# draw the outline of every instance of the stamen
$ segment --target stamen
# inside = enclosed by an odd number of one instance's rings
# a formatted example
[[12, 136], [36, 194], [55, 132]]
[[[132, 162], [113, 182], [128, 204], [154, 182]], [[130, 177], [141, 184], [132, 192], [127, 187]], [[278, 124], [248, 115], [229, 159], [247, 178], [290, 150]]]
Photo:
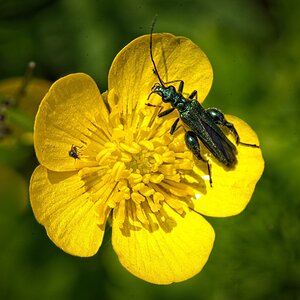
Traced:
[[145, 197], [140, 194], [136, 192], [132, 192], [134, 193], [131, 193], [131, 199], [137, 204], [139, 204], [145, 200]]
[[[178, 148], [178, 141], [174, 142], [174, 136], [169, 134], [169, 126], [174, 123], [172, 119], [164, 122], [157, 118], [152, 118], [151, 109], [142, 109], [138, 112], [133, 110], [133, 102], [122, 107], [122, 112], [116, 107], [111, 108], [109, 118], [116, 126], [111, 131], [111, 138], [107, 141], [98, 146], [99, 151], [96, 155], [94, 162], [98, 163], [98, 167], [82, 169], [80, 175], [84, 181], [87, 188], [99, 206], [99, 215], [102, 223], [112, 208], [119, 227], [124, 228], [129, 224], [137, 224], [132, 222], [138, 221], [149, 230], [156, 230], [166, 217], [161, 212], [163, 202], [182, 215], [188, 207], [188, 202], [194, 194], [194, 190], [190, 187], [188, 183], [199, 183], [199, 174], [194, 175], [193, 168], [195, 167], [193, 158], [183, 145]], [[110, 192], [104, 190], [107, 186], [111, 187]], [[126, 115], [126, 123], [120, 119]], [[154, 213], [156, 221], [150, 216]], [[151, 128], [147, 127], [152, 119]], [[114, 102], [107, 100], [110, 104]]]

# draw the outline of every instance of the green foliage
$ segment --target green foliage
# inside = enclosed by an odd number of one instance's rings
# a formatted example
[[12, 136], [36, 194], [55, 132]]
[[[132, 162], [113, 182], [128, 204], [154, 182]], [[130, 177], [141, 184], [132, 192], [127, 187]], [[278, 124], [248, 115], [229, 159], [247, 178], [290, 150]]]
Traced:
[[95, 78], [101, 90], [106, 91], [109, 66], [119, 50], [135, 37], [148, 33], [153, 16], [159, 14], [155, 32], [168, 32], [189, 37], [205, 51], [213, 65], [215, 77], [212, 90], [203, 106], [218, 106], [223, 112], [239, 116], [253, 126], [260, 138], [266, 163], [265, 172], [247, 209], [241, 215], [231, 218], [210, 220], [216, 231], [216, 243], [209, 261], [200, 274], [185, 282], [168, 286], [155, 286], [137, 279], [120, 266], [110, 244], [110, 231], [97, 256], [87, 259], [71, 257], [55, 247], [47, 237], [42, 227], [35, 222], [28, 201], [26, 192], [31, 172], [37, 163], [28, 147], [7, 151], [0, 147], [0, 162], [7, 167], [1, 167], [0, 202], [0, 299], [9, 299], [203, 299], [207, 300], [248, 299], [300, 299], [299, 191], [297, 178], [300, 174], [298, 119], [299, 115], [300, 79], [299, 4], [295, 1], [208, 0], [198, 1], [193, 0], [117, 1], [76, 1], [72, 0], [52, 1], [41, 0], [23, 1], [21, 7], [19, 1], [0, 0], [0, 79], [22, 76], [28, 62], [34, 60], [37, 64], [36, 75], [51, 81], [71, 72], [84, 72]]

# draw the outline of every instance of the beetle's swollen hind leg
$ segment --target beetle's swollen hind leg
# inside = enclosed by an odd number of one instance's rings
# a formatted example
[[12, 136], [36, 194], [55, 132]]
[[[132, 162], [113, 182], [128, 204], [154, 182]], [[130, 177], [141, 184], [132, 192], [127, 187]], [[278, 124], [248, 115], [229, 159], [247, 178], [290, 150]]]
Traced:
[[234, 136], [236, 140], [236, 144], [238, 145], [239, 144], [251, 147], [259, 148], [259, 146], [255, 144], [251, 144], [242, 142], [240, 140], [239, 135], [234, 126], [234, 125], [226, 120], [224, 114], [219, 110], [215, 108], [210, 108], [205, 111], [212, 117], [216, 125], [223, 126], [227, 127]]
[[195, 155], [197, 159], [202, 161], [205, 162], [207, 161], [201, 156], [200, 149], [200, 145], [196, 135], [193, 131], [187, 131], [185, 134], [185, 142], [190, 151]]
[[185, 135], [185, 142], [189, 150], [195, 155], [197, 159], [202, 161], [206, 163], [207, 165], [210, 186], [212, 187], [212, 183], [211, 170], [209, 162], [202, 157], [200, 151], [200, 145], [198, 139], [196, 135], [193, 131], [187, 131]]
[[233, 124], [227, 121], [225, 118], [224, 114], [219, 110], [215, 108], [210, 108], [206, 110], [206, 111], [213, 119], [216, 125], [223, 126], [227, 127], [234, 136], [236, 140], [236, 144], [238, 144], [240, 143], [240, 139], [238, 134]]

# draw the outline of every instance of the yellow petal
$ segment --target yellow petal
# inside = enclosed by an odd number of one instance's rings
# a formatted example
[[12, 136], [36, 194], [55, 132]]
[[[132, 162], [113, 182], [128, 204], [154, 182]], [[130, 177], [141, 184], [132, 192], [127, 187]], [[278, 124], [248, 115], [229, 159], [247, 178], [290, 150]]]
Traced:
[[[162, 34], [153, 34], [153, 47], [154, 59], [160, 76], [164, 82], [179, 80], [184, 80], [184, 95], [190, 95], [194, 90], [198, 90], [198, 100], [202, 102], [211, 88], [213, 77], [212, 67], [208, 59], [198, 46], [188, 39], [184, 37], [177, 37], [167, 33]], [[147, 102], [154, 104], [160, 103], [161, 99], [158, 95], [154, 95], [148, 100], [148, 97], [154, 84], [158, 82], [158, 78], [153, 71], [153, 65], [151, 61], [149, 49], [150, 35], [144, 35], [134, 40], [121, 50], [114, 60], [110, 69], [108, 81], [109, 90], [113, 89], [116, 96], [120, 99], [128, 99], [123, 108], [123, 112], [130, 114], [136, 108], [143, 108]], [[179, 82], [170, 83], [178, 87]]]
[[44, 98], [39, 108], [35, 122], [34, 139], [36, 154], [40, 163], [50, 169], [56, 171], [67, 171], [75, 169], [75, 159], [69, 156], [72, 145], [79, 147], [83, 147], [89, 142], [89, 138], [92, 132], [97, 131], [97, 119], [108, 120], [108, 113], [98, 88], [92, 78], [85, 74], [78, 73], [65, 76], [54, 83]]
[[[202, 195], [196, 195], [198, 199], [193, 202], [195, 206], [194, 209], [202, 214], [209, 216], [224, 217], [238, 214], [244, 210], [250, 200], [255, 188], [256, 184], [262, 175], [264, 167], [264, 162], [260, 148], [255, 148], [242, 145], [238, 145], [237, 166], [233, 169], [225, 168], [213, 158], [211, 165], [213, 187], [210, 187], [207, 183], [207, 193]], [[237, 117], [226, 115], [226, 119], [230, 122], [233, 123], [240, 137], [241, 142], [259, 145], [259, 141], [255, 133], [250, 127], [249, 125]]]
[[44, 226], [50, 239], [60, 248], [64, 251], [70, 254], [84, 257], [94, 255], [98, 250], [102, 242], [104, 231], [98, 224], [98, 216], [94, 204], [89, 198], [88, 194], [85, 190], [79, 177], [76, 172], [55, 172], [48, 170], [42, 166], [37, 167], [32, 176], [30, 186], [30, 199], [32, 208], [37, 221]]
[[[137, 221], [137, 216], [133, 217], [132, 225], [125, 230], [120, 228], [114, 215], [112, 234], [112, 243], [122, 265], [136, 276], [151, 283], [160, 284], [168, 284], [185, 280], [195, 275], [202, 269], [209, 257], [214, 241], [214, 231], [210, 224], [200, 215], [190, 210], [183, 218], [166, 204], [164, 204], [162, 210], [157, 214], [160, 227], [151, 226], [147, 229]], [[151, 219], [156, 219], [153, 213], [147, 212]]]

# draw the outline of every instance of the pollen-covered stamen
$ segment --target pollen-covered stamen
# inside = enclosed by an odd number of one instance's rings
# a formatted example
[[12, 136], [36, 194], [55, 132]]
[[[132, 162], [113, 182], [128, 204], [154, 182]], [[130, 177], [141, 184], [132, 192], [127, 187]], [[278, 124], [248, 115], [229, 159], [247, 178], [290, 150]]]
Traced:
[[[115, 127], [111, 131], [111, 137], [104, 143], [103, 135], [96, 135], [96, 137], [101, 136], [101, 145], [97, 144], [99, 151], [93, 155], [96, 165], [81, 171], [81, 176], [85, 183], [85, 188], [90, 194], [92, 199], [99, 208], [100, 224], [103, 224], [109, 212], [114, 208], [114, 215], [120, 228], [132, 224], [137, 221], [144, 226], [152, 229], [158, 227], [163, 202], [167, 203], [170, 207], [182, 215], [188, 208], [188, 204], [195, 193], [190, 183], [191, 180], [199, 185], [201, 179], [197, 174], [191, 179], [195, 164], [192, 155], [186, 148], [183, 137], [184, 132], [178, 132], [173, 136], [168, 133], [173, 120], [167, 120], [163, 123], [160, 118], [153, 121], [152, 116], [147, 113], [136, 114], [130, 118], [130, 123], [138, 124], [137, 128], [129, 127], [121, 122], [120, 113], [117, 109], [113, 109], [111, 113]], [[156, 219], [150, 216], [154, 214]]]

